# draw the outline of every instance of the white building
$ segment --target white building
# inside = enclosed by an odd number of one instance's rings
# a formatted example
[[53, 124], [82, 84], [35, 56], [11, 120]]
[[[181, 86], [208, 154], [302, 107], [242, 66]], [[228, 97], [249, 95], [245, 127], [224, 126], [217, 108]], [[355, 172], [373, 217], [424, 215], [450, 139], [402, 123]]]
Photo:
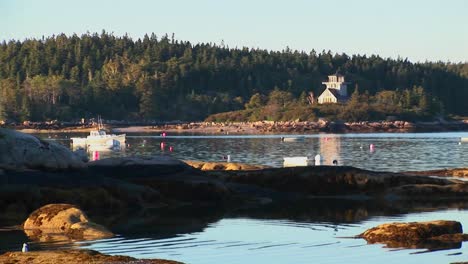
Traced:
[[344, 76], [338, 73], [328, 76], [328, 81], [321, 83], [327, 86], [325, 90], [318, 98], [318, 104], [330, 103], [334, 103], [346, 101], [348, 97], [347, 90], [347, 82], [345, 82]]

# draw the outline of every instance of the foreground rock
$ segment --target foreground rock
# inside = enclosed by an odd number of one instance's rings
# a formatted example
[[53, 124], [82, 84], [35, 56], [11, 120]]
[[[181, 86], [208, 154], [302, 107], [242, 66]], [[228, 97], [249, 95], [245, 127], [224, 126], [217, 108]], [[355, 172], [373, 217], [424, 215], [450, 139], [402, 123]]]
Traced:
[[468, 168], [456, 168], [454, 169], [448, 169], [436, 170], [424, 171], [408, 172], [408, 174], [419, 175], [435, 176], [446, 177], [468, 178]]
[[468, 184], [464, 182], [459, 182], [422, 176], [406, 175], [398, 173], [382, 172], [374, 172], [346, 166], [310, 166], [308, 167], [274, 168], [252, 171], [207, 171], [206, 173], [222, 180], [231, 190], [242, 191], [244, 187], [257, 187], [262, 189], [297, 197], [303, 197], [338, 196], [343, 198], [347, 196], [356, 198], [356, 196], [366, 199], [370, 198], [387, 200], [402, 199], [420, 200], [443, 199], [463, 199], [468, 198]]
[[[226, 187], [222, 181], [216, 178], [207, 176], [202, 171], [197, 170], [183, 162], [168, 156], [155, 156], [151, 157], [125, 157], [105, 159], [98, 161], [89, 163], [88, 169], [88, 173], [92, 175], [101, 175], [107, 178], [117, 179], [128, 183], [151, 188], [159, 193], [164, 198], [192, 204], [199, 202], [208, 202], [216, 204], [220, 204], [231, 196], [230, 190]], [[156, 202], [153, 199], [151, 203]]]
[[453, 221], [449, 221], [440, 220], [436, 221], [401, 223], [393, 223], [383, 224], [367, 230], [356, 237], [363, 238], [369, 243], [381, 243], [385, 244], [389, 247], [420, 248], [440, 249], [445, 248], [455, 248], [463, 241], [468, 241], [468, 235], [463, 233], [461, 222]]
[[34, 211], [23, 224], [24, 231], [31, 239], [43, 241], [58, 240], [65, 240], [69, 239], [78, 240], [87, 240], [107, 238], [111, 237], [114, 235], [104, 227], [94, 223], [89, 220], [85, 213], [75, 206], [70, 204], [48, 204]]
[[0, 128], [0, 168], [13, 169], [36, 169], [57, 170], [76, 169], [85, 167], [85, 164], [67, 148], [53, 142], [47, 142], [31, 135], [26, 134], [7, 129]]
[[169, 166], [184, 166], [185, 163], [169, 156], [152, 156], [148, 157], [120, 157], [110, 158], [94, 161], [89, 165], [96, 167], [120, 167], [141, 166], [154, 166], [158, 165]]
[[4, 170], [0, 175], [0, 217], [8, 217], [22, 220], [34, 210], [48, 203], [62, 203], [75, 204], [89, 213], [120, 212], [150, 208], [156, 208], [180, 206], [196, 206], [205, 205], [230, 208], [256, 205], [261, 206], [265, 203], [312, 199], [331, 198], [384, 201], [431, 202], [461, 202], [468, 201], [468, 183], [444, 179], [385, 172], [374, 172], [351, 167], [339, 166], [319, 166], [226, 171], [217, 170], [209, 171], [198, 170], [180, 161], [165, 157], [152, 157], [151, 159], [141, 158], [120, 158], [90, 162], [85, 170], [63, 171], [24, 171]]
[[192, 161], [185, 161], [188, 165], [193, 167], [204, 171], [209, 170], [258, 170], [268, 168], [267, 166], [259, 165], [255, 165], [242, 163], [224, 162], [214, 162]]
[[44, 264], [57, 264], [80, 263], [106, 264], [111, 263], [116, 263], [123, 264], [127, 263], [152, 264], [180, 264], [180, 262], [158, 259], [137, 259], [126, 256], [113, 256], [102, 254], [96, 251], [90, 250], [58, 250], [56, 251], [31, 251], [26, 253], [18, 252], [7, 252], [1, 255], [0, 256], [0, 263], [13, 263]]

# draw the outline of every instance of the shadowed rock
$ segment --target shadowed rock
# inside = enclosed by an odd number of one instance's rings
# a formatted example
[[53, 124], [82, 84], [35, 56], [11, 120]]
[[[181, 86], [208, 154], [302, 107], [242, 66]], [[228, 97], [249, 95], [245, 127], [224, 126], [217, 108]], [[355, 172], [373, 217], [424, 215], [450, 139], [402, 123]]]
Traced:
[[83, 240], [107, 238], [111, 237], [114, 235], [104, 227], [90, 221], [83, 211], [73, 205], [67, 204], [50, 204], [40, 208], [33, 212], [24, 223], [23, 226], [25, 232], [31, 239], [43, 241], [72, 239], [77, 240]]
[[419, 175], [437, 176], [444, 177], [452, 177], [467, 178], [468, 176], [468, 168], [456, 168], [454, 169], [449, 169], [435, 170], [423, 171], [407, 172], [408, 174]]
[[189, 166], [185, 163], [179, 160], [166, 156], [154, 156], [150, 157], [126, 157], [106, 159], [90, 163], [87, 170], [91, 174], [98, 174], [103, 176], [153, 188], [168, 198], [191, 203], [199, 201], [205, 201], [218, 203], [226, 199], [230, 194], [229, 189], [218, 179], [204, 175], [204, 173]]

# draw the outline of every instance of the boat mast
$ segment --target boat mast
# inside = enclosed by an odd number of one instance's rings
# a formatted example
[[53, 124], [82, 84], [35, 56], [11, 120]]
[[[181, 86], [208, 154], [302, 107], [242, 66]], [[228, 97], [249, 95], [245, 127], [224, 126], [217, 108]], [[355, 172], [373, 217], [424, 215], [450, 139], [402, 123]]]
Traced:
[[98, 130], [102, 130], [103, 128], [102, 120], [100, 115], [98, 115]]

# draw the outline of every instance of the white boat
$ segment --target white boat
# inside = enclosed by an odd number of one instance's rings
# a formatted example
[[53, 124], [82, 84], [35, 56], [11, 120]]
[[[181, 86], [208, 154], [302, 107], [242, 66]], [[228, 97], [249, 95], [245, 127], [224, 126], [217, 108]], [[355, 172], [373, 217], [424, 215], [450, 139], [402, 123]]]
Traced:
[[295, 142], [304, 141], [305, 137], [283, 137], [282, 136], [281, 141], [286, 142]]
[[284, 160], [283, 165], [285, 167], [290, 167], [303, 166], [307, 166], [309, 165], [309, 161], [308, 157], [304, 156], [305, 157], [283, 157]]
[[102, 150], [106, 149], [111, 150], [119, 149], [123, 146], [125, 146], [126, 140], [126, 134], [118, 134], [120, 135], [112, 134], [107, 134], [103, 129], [102, 122], [99, 117], [98, 126], [98, 130], [94, 130], [90, 131], [90, 135], [85, 138], [79, 138], [73, 137], [71, 138], [73, 147], [74, 149], [83, 147], [88, 149], [88, 151], [93, 151], [93, 149], [98, 150]]
[[94, 130], [85, 138], [74, 138], [76, 137], [71, 138], [73, 146], [73, 148], [82, 147], [88, 148], [88, 150], [94, 149], [98, 150], [99, 149], [112, 149], [119, 148], [123, 145], [124, 147], [126, 140], [126, 134], [118, 134], [120, 135], [112, 134], [108, 134], [103, 130]]

